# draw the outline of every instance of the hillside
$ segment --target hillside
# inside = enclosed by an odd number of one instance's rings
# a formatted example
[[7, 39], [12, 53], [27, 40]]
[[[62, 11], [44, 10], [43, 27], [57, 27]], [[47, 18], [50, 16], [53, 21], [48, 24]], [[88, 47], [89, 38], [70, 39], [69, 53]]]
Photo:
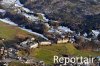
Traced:
[[25, 31], [24, 31], [19, 28], [15, 26], [12, 26], [8, 24], [4, 23], [0, 21], [0, 38], [4, 38], [6, 40], [13, 40], [19, 36], [22, 37], [28, 37], [29, 35], [29, 33]]
[[[84, 28], [85, 29], [87, 33], [89, 30], [97, 29], [100, 29], [100, 18], [97, 17], [100, 17], [100, 1], [98, 0], [30, 0], [32, 1], [28, 0], [28, 3], [27, 0], [23, 2], [25, 2], [25, 7], [26, 7], [34, 11], [35, 12], [40, 12], [46, 14], [46, 17], [50, 19], [57, 20], [61, 21], [62, 22], [64, 26], [68, 26], [69, 27], [73, 30], [77, 30], [75, 31], [79, 30], [79, 32], [84, 32]], [[88, 26], [86, 30], [83, 25], [84, 25]], [[94, 20], [92, 21], [91, 21], [88, 17], [92, 18]], [[92, 25], [88, 25], [89, 22], [90, 23], [92, 22]], [[88, 20], [88, 23], [87, 22]]]
[[[53, 56], [57, 55], [58, 56], [68, 55], [71, 56], [84, 56], [82, 57], [94, 56], [92, 57], [99, 56], [100, 54], [100, 52], [84, 51], [80, 50], [79, 50], [74, 47], [73, 44], [68, 43], [64, 44], [55, 44], [51, 46], [42, 46], [39, 48], [35, 49], [31, 49], [30, 51], [30, 55], [34, 57], [39, 60], [44, 60], [47, 64], [52, 65], [53, 63]], [[55, 47], [56, 47], [56, 48], [55, 49]]]
[[[61, 57], [62, 56], [75, 57], [79, 56], [86, 57], [95, 57], [96, 61], [99, 61], [97, 57], [100, 56], [100, 1], [98, 0], [0, 0], [0, 61], [4, 64], [5, 62], [9, 64], [11, 66], [18, 66], [20, 65], [24, 66], [29, 66], [33, 65], [38, 66], [46, 66], [45, 63], [48, 66], [53, 66], [53, 56], [57, 55]], [[75, 63], [68, 63], [68, 66], [72, 65], [75, 66], [84, 66], [84, 65], [88, 66], [92, 66], [90, 62], [85, 63], [85, 62], [80, 64], [77, 62]], [[99, 62], [95, 62], [93, 66], [97, 66], [96, 64]], [[77, 59], [78, 62], [81, 59]], [[56, 66], [60, 66], [60, 63], [59, 65]]]

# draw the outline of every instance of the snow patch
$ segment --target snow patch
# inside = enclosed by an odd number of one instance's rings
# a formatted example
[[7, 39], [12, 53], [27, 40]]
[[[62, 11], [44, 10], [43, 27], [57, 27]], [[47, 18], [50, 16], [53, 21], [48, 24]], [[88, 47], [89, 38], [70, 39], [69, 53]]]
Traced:
[[87, 33], [84, 33], [83, 36], [86, 37], [88, 36]]
[[61, 26], [60, 26], [59, 25], [58, 30], [60, 30], [66, 32], [74, 32], [72, 31], [67, 27]]
[[43, 17], [43, 21], [44, 20], [47, 22], [50, 20], [46, 18], [45, 15], [46, 14], [40, 13], [36, 13], [42, 16]]
[[23, 28], [19, 28], [30, 33], [34, 34], [43, 38], [47, 40], [49, 39], [44, 36], [44, 35], [31, 31], [33, 30]]
[[5, 13], [6, 11], [2, 9], [0, 9], [1, 14], [2, 13]]
[[0, 17], [0, 21], [1, 21], [8, 24], [15, 26], [19, 26], [13, 22], [9, 19], [8, 18], [2, 19]]
[[98, 36], [100, 33], [98, 30], [92, 30], [93, 34], [96, 36]]
[[[18, 6], [23, 6], [23, 4], [21, 4], [19, 0], [2, 0], [0, 4], [7, 7], [13, 6], [15, 4]], [[5, 4], [6, 4], [6, 5], [5, 6]]]
[[20, 5], [18, 6], [23, 6], [23, 4], [21, 4], [19, 0], [16, 0], [16, 4]]
[[56, 29], [53, 28], [53, 27], [49, 30], [47, 31], [51, 33], [56, 33], [54, 32], [61, 34], [63, 33], [61, 32]]
[[39, 18], [32, 15], [29, 15], [25, 13], [21, 14], [31, 21], [37, 21], [38, 19]]
[[33, 12], [28, 9], [29, 8], [22, 7], [22, 10], [28, 13], [32, 13]]

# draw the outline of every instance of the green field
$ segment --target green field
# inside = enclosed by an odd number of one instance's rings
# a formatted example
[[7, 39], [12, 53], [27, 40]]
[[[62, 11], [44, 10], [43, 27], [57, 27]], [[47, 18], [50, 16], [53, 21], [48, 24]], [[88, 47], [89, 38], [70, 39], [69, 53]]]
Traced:
[[92, 56], [100, 56], [100, 52], [84, 51], [78, 50], [73, 46], [73, 44], [68, 43], [66, 44], [56, 44], [52, 46], [42, 46], [39, 48], [35, 49], [31, 49], [30, 54], [31, 52], [31, 56], [38, 58], [37, 59], [45, 61], [47, 64], [52, 65], [53, 61], [53, 57], [54, 55], [61, 56], [62, 56], [62, 54], [74, 56], [85, 56], [83, 57]]
[[24, 36], [28, 36], [30, 34], [28, 33], [25, 31], [24, 31], [17, 27], [6, 24], [7, 23], [0, 22], [0, 38], [3, 38], [7, 40], [12, 40], [18, 35]]

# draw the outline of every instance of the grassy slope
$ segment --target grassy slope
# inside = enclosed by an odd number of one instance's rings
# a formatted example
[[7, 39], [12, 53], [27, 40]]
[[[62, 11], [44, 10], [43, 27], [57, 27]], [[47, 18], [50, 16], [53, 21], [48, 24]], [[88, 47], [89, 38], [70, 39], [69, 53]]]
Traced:
[[14, 39], [16, 35], [20, 34], [21, 35], [28, 36], [30, 34], [22, 30], [17, 27], [6, 24], [7, 23], [0, 22], [0, 36], [1, 38], [5, 38], [7, 40], [13, 40]]
[[86, 51], [77, 50], [73, 45], [73, 44], [68, 43], [66, 44], [59, 44], [51, 46], [41, 46], [40, 48], [34, 49], [33, 49], [30, 51], [32, 56], [37, 58], [38, 59], [45, 61], [47, 64], [52, 64], [53, 62], [53, 56], [56, 55], [61, 56], [63, 54], [71, 55], [78, 56], [87, 56], [91, 55], [92, 56], [96, 56], [100, 55], [100, 52], [96, 52]]

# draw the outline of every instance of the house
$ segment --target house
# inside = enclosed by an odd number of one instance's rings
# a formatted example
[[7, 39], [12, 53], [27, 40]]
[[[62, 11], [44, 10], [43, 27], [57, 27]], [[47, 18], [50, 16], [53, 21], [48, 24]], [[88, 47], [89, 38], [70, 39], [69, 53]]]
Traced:
[[36, 48], [40, 45], [37, 43], [32, 43], [30, 46], [30, 48]]
[[40, 45], [51, 45], [53, 43], [50, 41], [44, 41], [40, 42]]
[[63, 40], [59, 39], [57, 40], [57, 44], [63, 43]]
[[4, 54], [4, 49], [6, 48], [3, 47], [2, 46], [0, 50], [1, 54], [0, 52], [1, 55]]
[[57, 44], [64, 43], [66, 43], [70, 40], [66, 38], [62, 38], [64, 39], [59, 39], [57, 40]]
[[66, 43], [70, 40], [66, 39], [61, 40], [64, 42], [62, 43]]
[[36, 38], [31, 38], [31, 41], [34, 41], [35, 39]]
[[24, 47], [33, 47], [31, 46], [36, 47], [37, 47], [38, 44], [36, 42], [34, 45], [35, 38], [32, 37], [32, 38], [27, 39], [27, 40], [20, 43], [21, 46]]

